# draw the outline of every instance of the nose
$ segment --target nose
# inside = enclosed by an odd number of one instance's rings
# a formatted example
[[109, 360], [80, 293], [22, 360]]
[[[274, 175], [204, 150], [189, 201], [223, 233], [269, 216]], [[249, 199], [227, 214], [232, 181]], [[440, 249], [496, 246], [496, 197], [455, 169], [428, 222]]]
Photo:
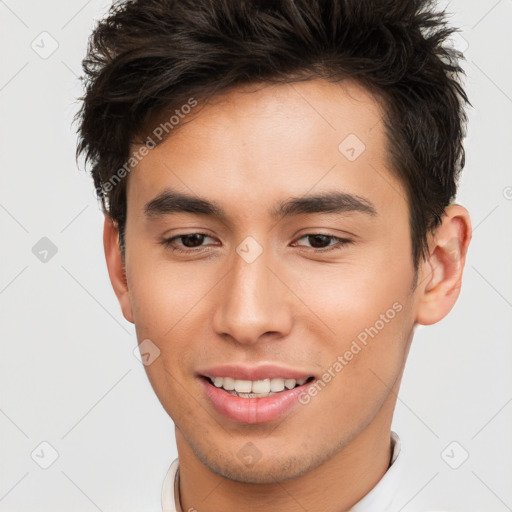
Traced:
[[280, 276], [279, 267], [269, 253], [265, 251], [254, 261], [248, 262], [234, 252], [231, 263], [231, 268], [223, 282], [223, 286], [218, 291], [218, 305], [215, 311], [213, 321], [213, 327], [217, 334], [225, 338], [230, 338], [241, 344], [254, 344], [261, 340], [264, 336], [272, 334], [275, 339], [286, 335], [290, 331], [292, 320], [290, 297], [291, 293], [286, 286], [286, 276]]

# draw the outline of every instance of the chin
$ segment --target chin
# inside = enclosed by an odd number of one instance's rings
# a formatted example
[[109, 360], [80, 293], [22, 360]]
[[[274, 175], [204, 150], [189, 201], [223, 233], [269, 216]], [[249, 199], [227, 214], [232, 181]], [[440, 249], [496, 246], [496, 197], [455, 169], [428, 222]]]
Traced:
[[287, 455], [264, 457], [252, 463], [240, 460], [235, 453], [233, 458], [225, 458], [228, 456], [224, 452], [221, 459], [213, 460], [209, 454], [208, 458], [199, 457], [203, 463], [213, 472], [224, 478], [241, 483], [254, 484], [274, 484], [299, 477], [309, 472], [316, 465], [307, 455], [303, 454], [299, 457], [295, 455]]

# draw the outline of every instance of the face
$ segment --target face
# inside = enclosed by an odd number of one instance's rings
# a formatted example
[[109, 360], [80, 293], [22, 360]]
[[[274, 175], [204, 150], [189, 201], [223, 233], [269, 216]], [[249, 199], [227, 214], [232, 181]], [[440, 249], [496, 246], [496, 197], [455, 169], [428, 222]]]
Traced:
[[[388, 165], [381, 107], [369, 93], [354, 83], [316, 80], [288, 85], [244, 87], [217, 97], [215, 101], [190, 114], [172, 136], [145, 156], [129, 176], [127, 191], [126, 256], [126, 291], [120, 299], [126, 318], [135, 323], [139, 343], [148, 338], [161, 354], [145, 368], [157, 396], [177, 427], [177, 440], [213, 472], [238, 481], [268, 483], [296, 477], [322, 464], [370, 425], [388, 424], [416, 318], [417, 296], [411, 287], [414, 279], [406, 193]], [[255, 380], [265, 380], [265, 372], [274, 379], [294, 375], [314, 378], [293, 391], [264, 398], [237, 398], [209, 382], [206, 376], [253, 376]], [[195, 209], [177, 193], [204, 200]], [[242, 464], [246, 454], [258, 463]]]

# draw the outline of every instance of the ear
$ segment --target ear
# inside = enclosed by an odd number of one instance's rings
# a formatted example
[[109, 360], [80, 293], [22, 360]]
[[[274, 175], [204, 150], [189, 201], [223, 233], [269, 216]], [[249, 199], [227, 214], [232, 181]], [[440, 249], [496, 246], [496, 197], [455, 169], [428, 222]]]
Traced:
[[119, 302], [124, 316], [129, 322], [134, 323], [130, 297], [126, 276], [124, 264], [119, 245], [119, 236], [117, 224], [109, 217], [105, 214], [103, 239], [106, 261], [109, 275], [112, 286]]
[[416, 322], [423, 325], [431, 325], [443, 319], [453, 307], [459, 295], [460, 291], [467, 250], [471, 239], [471, 223], [468, 211], [462, 206], [453, 204], [447, 207], [443, 215], [441, 224], [431, 237], [429, 245], [429, 257], [421, 265], [419, 290], [420, 294], [417, 309]]

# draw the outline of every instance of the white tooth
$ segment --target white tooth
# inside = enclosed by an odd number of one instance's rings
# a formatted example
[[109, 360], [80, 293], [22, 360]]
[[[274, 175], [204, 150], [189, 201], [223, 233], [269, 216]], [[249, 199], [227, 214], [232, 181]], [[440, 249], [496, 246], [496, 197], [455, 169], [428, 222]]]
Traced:
[[237, 392], [250, 393], [252, 388], [252, 381], [248, 380], [242, 380], [236, 379], [235, 382], [235, 389]]
[[223, 383], [223, 377], [214, 377], [214, 381], [213, 382], [216, 387], [222, 387]]
[[306, 382], [307, 378], [304, 378], [297, 381], [298, 386], [299, 385], [303, 385]]
[[252, 383], [252, 393], [258, 393], [256, 394], [265, 393], [269, 393], [270, 391], [270, 379], [264, 379], [266, 380], [262, 380], [254, 381]]
[[233, 378], [229, 377], [224, 377], [223, 388], [226, 390], [234, 390], [235, 388], [235, 381]]
[[278, 392], [283, 391], [285, 387], [284, 380], [285, 379], [279, 378], [274, 378], [270, 379], [270, 391], [274, 392]]
[[285, 379], [284, 381], [284, 385], [287, 389], [291, 389], [295, 387], [296, 383], [296, 380], [294, 379]]

